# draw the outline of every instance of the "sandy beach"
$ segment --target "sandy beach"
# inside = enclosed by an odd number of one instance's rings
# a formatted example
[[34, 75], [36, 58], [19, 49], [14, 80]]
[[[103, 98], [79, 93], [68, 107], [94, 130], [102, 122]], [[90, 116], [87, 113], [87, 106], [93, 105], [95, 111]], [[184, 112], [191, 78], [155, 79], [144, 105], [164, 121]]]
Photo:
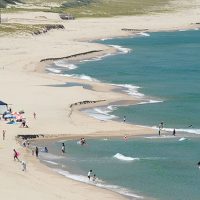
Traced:
[[[78, 19], [71, 21], [62, 21], [56, 13], [28, 12], [10, 13], [3, 16], [11, 23], [36, 24], [64, 24], [65, 30], [51, 30], [45, 34], [37, 35], [21, 34], [23, 35], [8, 35], [0, 37], [0, 87], [1, 95], [0, 100], [4, 101], [10, 105], [13, 111], [24, 110], [27, 123], [30, 128], [19, 128], [19, 125], [9, 125], [3, 120], [0, 121], [0, 132], [6, 129], [6, 140], [0, 139], [0, 164], [1, 168], [0, 173], [2, 180], [0, 184], [0, 193], [2, 199], [15, 200], [27, 198], [41, 200], [47, 199], [51, 200], [64, 199], [101, 199], [124, 199], [124, 197], [113, 192], [71, 180], [57, 174], [47, 167], [40, 164], [39, 160], [34, 157], [19, 145], [15, 139], [18, 134], [43, 134], [49, 136], [56, 136], [60, 135], [73, 137], [106, 136], [110, 137], [115, 136], [123, 137], [125, 135], [131, 136], [149, 134], [155, 134], [155, 130], [145, 127], [113, 121], [99, 121], [86, 115], [80, 111], [80, 109], [94, 106], [106, 105], [110, 103], [122, 101], [131, 104], [137, 103], [139, 100], [128, 95], [112, 91], [114, 86], [103, 83], [84, 80], [44, 73], [45, 69], [49, 62], [39, 62], [43, 59], [54, 58], [59, 58], [92, 51], [100, 51], [73, 58], [69, 61], [86, 59], [110, 53], [114, 53], [117, 50], [112, 47], [89, 42], [98, 39], [120, 37], [125, 37], [137, 34], [141, 34], [145, 28], [149, 32], [193, 29], [200, 28], [200, 20], [199, 1], [191, 1], [192, 6], [189, 9], [180, 3], [174, 3], [174, 7], [178, 9], [172, 13], [153, 14], [146, 16], [138, 16], [89, 19]], [[21, 164], [13, 161], [13, 148], [15, 148], [21, 153], [20, 158], [26, 160], [28, 170], [25, 172], [21, 171]], [[51, 87], [51, 85], [65, 84], [67, 82], [75, 82], [83, 84], [88, 84], [92, 86], [92, 90], [87, 90], [80, 86], [72, 87]], [[82, 101], [101, 101], [96, 103], [80, 105], [70, 108], [70, 105]], [[125, 31], [121, 29], [133, 29], [136, 31]], [[32, 117], [34, 112], [37, 114], [37, 118]]]

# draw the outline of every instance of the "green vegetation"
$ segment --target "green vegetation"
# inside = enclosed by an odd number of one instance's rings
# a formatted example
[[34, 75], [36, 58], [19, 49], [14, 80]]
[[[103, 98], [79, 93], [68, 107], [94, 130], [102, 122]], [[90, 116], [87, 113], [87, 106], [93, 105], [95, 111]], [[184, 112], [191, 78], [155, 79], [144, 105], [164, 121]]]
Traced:
[[[22, 10], [33, 11], [37, 11], [54, 12], [61, 13], [59, 12], [69, 13], [76, 17], [109, 17], [123, 15], [139, 15], [149, 13], [165, 12], [170, 10], [169, 2], [173, 0], [21, 0], [26, 4], [37, 6], [41, 7], [35, 8], [30, 10], [23, 6], [19, 7], [12, 7], [6, 10], [6, 12], [20, 11]], [[60, 5], [60, 7], [54, 7], [55, 4]], [[12, 0], [2, 0], [5, 1], [14, 1]], [[44, 9], [40, 8], [44, 5]]]
[[43, 24], [37, 25], [21, 24], [16, 23], [12, 24], [8, 23], [3, 23], [1, 24], [0, 25], [0, 36], [7, 35], [13, 35], [18, 34], [16, 35], [23, 34], [33, 34], [35, 32], [42, 30], [47, 26]]
[[15, 5], [17, 1], [18, 2], [22, 2], [19, 0], [0, 0], [0, 7], [3, 8], [7, 6], [9, 4]]
[[67, 2], [62, 4], [61, 8], [64, 12], [68, 12], [76, 16], [77, 17], [109, 17], [123, 15], [134, 15], [143, 14], [151, 12], [163, 12], [167, 11], [166, 6], [169, 1], [167, 0], [81, 0], [77, 1], [75, 0], [71, 0]]

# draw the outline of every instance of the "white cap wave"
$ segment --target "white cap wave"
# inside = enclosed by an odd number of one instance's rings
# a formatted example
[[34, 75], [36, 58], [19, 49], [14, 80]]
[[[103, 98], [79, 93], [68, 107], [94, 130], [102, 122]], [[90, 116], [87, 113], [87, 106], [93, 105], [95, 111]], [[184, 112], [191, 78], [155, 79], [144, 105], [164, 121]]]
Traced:
[[123, 155], [123, 154], [118, 153], [113, 156], [113, 157], [120, 160], [125, 161], [130, 161], [141, 160], [138, 158], [128, 157]]

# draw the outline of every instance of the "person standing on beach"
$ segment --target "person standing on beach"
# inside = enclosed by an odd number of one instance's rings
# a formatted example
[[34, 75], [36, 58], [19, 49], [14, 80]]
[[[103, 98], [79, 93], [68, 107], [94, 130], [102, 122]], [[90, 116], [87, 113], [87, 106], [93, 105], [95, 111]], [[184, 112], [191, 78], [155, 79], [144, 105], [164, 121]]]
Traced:
[[88, 178], [90, 181], [92, 171], [91, 169], [88, 173]]
[[63, 155], [65, 152], [65, 145], [66, 144], [62, 143], [62, 146], [61, 149]]
[[20, 154], [14, 149], [13, 148], [14, 154], [14, 162], [15, 160], [19, 161], [18, 155]]
[[33, 113], [34, 119], [36, 119], [36, 113], [35, 112]]
[[164, 122], [161, 122], [159, 125], [159, 129], [163, 129], [164, 127]]
[[126, 122], [126, 116], [124, 116], [123, 119], [124, 122]]
[[5, 136], [6, 130], [3, 130], [3, 140], [5, 140]]
[[159, 128], [159, 132], [158, 133], [160, 137], [161, 134], [161, 128], [162, 130], [164, 126], [164, 122], [161, 122], [158, 127]]
[[177, 135], [176, 134], [176, 130], [174, 128], [173, 132], [173, 136]]
[[38, 147], [36, 145], [35, 152], [36, 157], [38, 157], [39, 151]]

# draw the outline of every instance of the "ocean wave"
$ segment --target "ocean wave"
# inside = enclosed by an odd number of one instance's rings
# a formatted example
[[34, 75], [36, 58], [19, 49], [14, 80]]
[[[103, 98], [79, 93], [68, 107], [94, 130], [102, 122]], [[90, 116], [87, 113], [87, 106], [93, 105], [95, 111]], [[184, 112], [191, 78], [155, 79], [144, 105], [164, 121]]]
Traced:
[[110, 190], [120, 194], [123, 195], [130, 197], [132, 197], [138, 199], [142, 199], [145, 197], [141, 196], [140, 196], [136, 194], [131, 192], [125, 188], [115, 185], [106, 185], [99, 183], [97, 183], [96, 186]]
[[116, 54], [108, 53], [97, 57], [94, 57], [90, 59], [86, 59], [79, 62], [81, 63], [88, 62], [96, 61], [99, 61], [106, 57], [111, 56]]
[[145, 137], [143, 138], [150, 139], [165, 139], [174, 138], [174, 136], [164, 135], [160, 135], [162, 136], [151, 136]]
[[131, 161], [140, 160], [140, 158], [136, 158], [130, 157], [125, 156], [119, 153], [118, 153], [113, 156], [113, 157], [120, 160], [125, 161]]
[[46, 160], [41, 160], [47, 163], [49, 163], [53, 165], [58, 165], [58, 163], [52, 161]]
[[121, 87], [123, 90], [125, 92], [132, 96], [139, 98], [143, 98], [145, 95], [139, 92], [138, 93], [138, 89], [140, 89], [140, 88], [139, 86], [135, 86], [130, 84], [110, 84], [118, 87]]
[[178, 140], [179, 141], [184, 141], [188, 139], [184, 137], [183, 137]]
[[127, 54], [127, 53], [131, 52], [131, 49], [127, 48], [117, 45], [108, 45], [115, 48], [119, 51], [119, 52], [123, 54]]
[[[179, 128], [181, 129], [176, 129], [176, 132], [184, 132], [196, 134], [200, 134], [200, 129], [183, 129]], [[175, 129], [172, 128], [164, 128], [163, 130], [171, 132]]]
[[70, 77], [79, 79], [86, 80], [90, 81], [99, 82], [98, 80], [86, 75], [82, 74], [83, 75], [73, 74], [63, 74], [62, 76]]
[[54, 64], [59, 67], [66, 68], [68, 68], [70, 70], [76, 69], [77, 67], [77, 66], [73, 64], [69, 64], [67, 61], [63, 60], [57, 60], [59, 61], [54, 61]]
[[114, 39], [112, 38], [102, 38], [101, 41], [104, 41]]
[[145, 32], [141, 32], [139, 33], [138, 34], [138, 35], [145, 36], [145, 37], [149, 37], [150, 35], [150, 34]]
[[61, 70], [53, 68], [46, 68], [46, 70], [50, 71], [48, 72], [57, 73], [55, 74], [61, 73]]
[[137, 103], [140, 105], [145, 104], [161, 103], [164, 101], [159, 100], [149, 100], [147, 101]]
[[85, 109], [83, 112], [90, 116], [102, 121], [106, 121], [118, 118], [117, 116], [109, 114], [109, 113], [113, 111], [114, 107], [113, 109], [114, 106], [110, 106], [106, 107], [100, 107], [89, 109]]
[[123, 195], [140, 199], [144, 198], [143, 197], [133, 193], [125, 188], [115, 185], [111, 185], [107, 184], [103, 181], [99, 179], [97, 181], [93, 182], [94, 181], [89, 181], [87, 177], [82, 175], [73, 174], [63, 170], [59, 169], [53, 169], [53, 171], [55, 171], [61, 175], [62, 175], [68, 178], [81, 182], [97, 186], [98, 187], [110, 190], [120, 194]]
[[54, 154], [48, 153], [40, 152], [40, 154], [39, 154], [42, 159], [47, 160], [58, 160], [63, 158], [63, 156], [58, 156]]

